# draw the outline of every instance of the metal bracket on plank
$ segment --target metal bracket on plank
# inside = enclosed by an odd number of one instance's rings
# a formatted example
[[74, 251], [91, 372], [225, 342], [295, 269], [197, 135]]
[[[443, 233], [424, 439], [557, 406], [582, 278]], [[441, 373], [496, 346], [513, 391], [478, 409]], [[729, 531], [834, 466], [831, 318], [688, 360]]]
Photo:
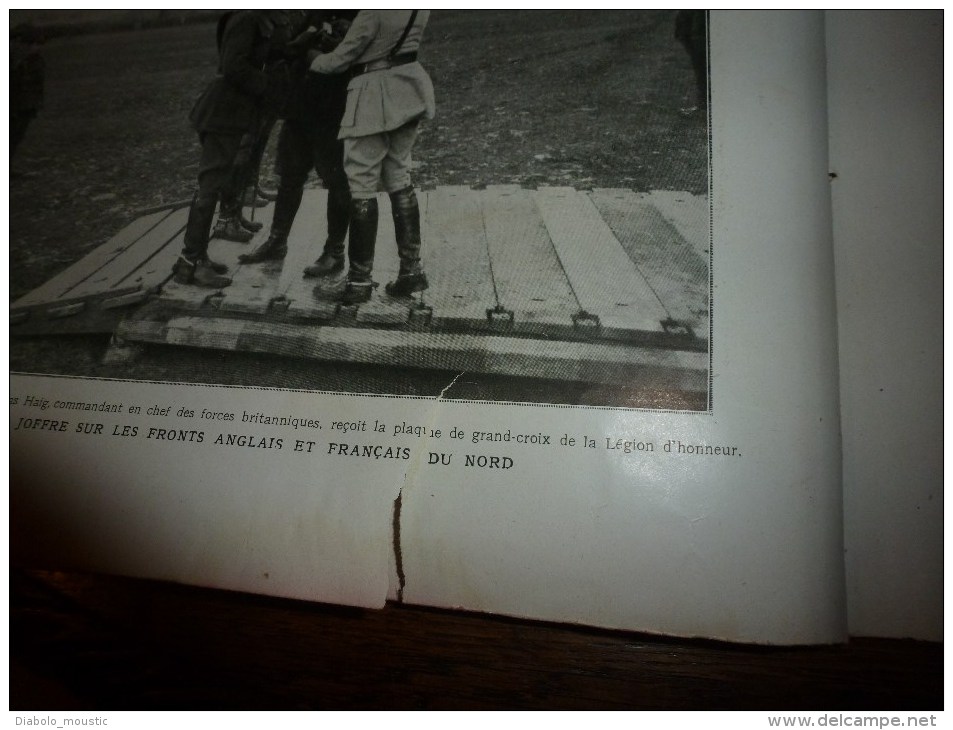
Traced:
[[682, 322], [672, 319], [667, 319], [660, 322], [661, 325], [666, 334], [684, 338], [694, 338], [694, 332], [690, 326]]
[[283, 313], [288, 311], [291, 301], [284, 295], [278, 295], [270, 300], [268, 304], [268, 312]]
[[514, 320], [514, 312], [499, 305], [486, 310], [487, 321], [491, 330], [500, 331], [507, 331], [513, 328]]
[[421, 302], [419, 302], [408, 308], [408, 325], [410, 329], [417, 330], [422, 330], [430, 327], [433, 313], [432, 307]]
[[601, 323], [598, 316], [587, 312], [585, 310], [581, 310], [572, 316], [573, 327], [578, 332], [591, 337], [597, 336], [601, 329]]

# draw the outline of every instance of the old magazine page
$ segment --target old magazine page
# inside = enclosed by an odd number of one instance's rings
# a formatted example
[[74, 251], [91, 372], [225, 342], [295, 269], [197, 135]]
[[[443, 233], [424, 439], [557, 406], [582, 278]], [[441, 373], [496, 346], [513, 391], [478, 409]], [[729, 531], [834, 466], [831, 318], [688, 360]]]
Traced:
[[42, 104], [24, 94], [22, 136], [11, 148], [11, 548], [14, 559], [30, 565], [66, 566], [312, 600], [376, 607], [390, 600], [624, 629], [760, 643], [824, 643], [845, 638], [835, 326], [827, 154], [823, 17], [812, 13], [449, 11], [154, 13], [121, 11], [59, 16], [52, 11], [27, 17], [15, 41], [44, 62]]
[[843, 443], [846, 564], [850, 635], [943, 640], [943, 338], [937, 336], [943, 326], [943, 14], [935, 11], [872, 12], [830, 12], [826, 15], [831, 163], [837, 285]]

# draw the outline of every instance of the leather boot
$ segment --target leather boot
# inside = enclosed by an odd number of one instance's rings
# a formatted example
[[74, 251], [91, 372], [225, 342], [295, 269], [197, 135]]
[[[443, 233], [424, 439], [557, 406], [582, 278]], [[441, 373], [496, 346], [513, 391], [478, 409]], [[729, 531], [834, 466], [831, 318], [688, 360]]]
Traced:
[[309, 278], [324, 277], [333, 275], [344, 269], [344, 254], [336, 255], [328, 252], [327, 247], [319, 258], [311, 265], [304, 269], [304, 277]]
[[183, 258], [190, 262], [203, 260], [208, 268], [218, 274], [225, 274], [229, 268], [223, 264], [210, 260], [207, 255], [210, 228], [213, 220], [218, 197], [214, 195], [201, 195], [197, 192], [193, 198], [189, 213], [187, 224], [184, 236]]
[[342, 191], [329, 190], [326, 213], [327, 217], [328, 236], [324, 246], [323, 252], [313, 265], [304, 268], [304, 277], [309, 278], [330, 276], [339, 272], [344, 269], [344, 243], [348, 232], [350, 217], [350, 195], [346, 188]]
[[219, 289], [229, 286], [232, 281], [230, 277], [224, 276], [213, 267], [214, 262], [210, 261], [206, 255], [195, 260], [191, 260], [181, 255], [173, 267], [173, 278], [176, 283], [197, 286], [205, 288]]
[[348, 254], [350, 263], [346, 286], [340, 301], [345, 304], [353, 304], [365, 302], [369, 300], [376, 285], [371, 279], [378, 223], [378, 206], [376, 198], [352, 200], [350, 208], [351, 213]]
[[244, 190], [244, 197], [245, 205], [256, 208], [266, 207], [268, 204], [276, 199], [277, 195], [272, 196], [271, 194], [267, 195], [258, 188], [254, 186], [250, 186]]
[[214, 227], [211, 237], [241, 243], [248, 243], [254, 236], [253, 232], [243, 227], [240, 220], [240, 216], [232, 216], [228, 217], [220, 216]]
[[263, 223], [247, 219], [243, 214], [239, 214], [239, 223], [242, 228], [255, 234], [263, 228]]
[[233, 199], [231, 194], [223, 195], [220, 205], [219, 216], [212, 232], [212, 238], [219, 238], [225, 240], [243, 243], [249, 242], [253, 236], [252, 232], [244, 228], [241, 223], [241, 204], [239, 200]]
[[278, 231], [273, 227], [268, 239], [249, 253], [240, 255], [238, 258], [239, 263], [246, 264], [260, 263], [261, 262], [283, 260], [287, 254], [287, 236], [284, 232]]
[[400, 266], [398, 277], [386, 285], [385, 290], [390, 296], [404, 297], [429, 288], [429, 283], [420, 263], [420, 249], [421, 245], [419, 205], [413, 187], [408, 187], [390, 194]]

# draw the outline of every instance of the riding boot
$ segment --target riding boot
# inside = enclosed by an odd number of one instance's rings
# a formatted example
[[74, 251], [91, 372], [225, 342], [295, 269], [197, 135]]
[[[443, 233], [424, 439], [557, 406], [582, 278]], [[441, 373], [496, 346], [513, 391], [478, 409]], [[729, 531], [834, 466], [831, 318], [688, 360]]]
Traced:
[[349, 193], [345, 190], [343, 194], [330, 190], [328, 196], [326, 213], [327, 217], [328, 235], [321, 256], [311, 265], [304, 269], [304, 278], [331, 276], [339, 272], [344, 268], [344, 245], [348, 230], [350, 218], [350, 200]]
[[303, 196], [303, 188], [299, 186], [280, 185], [269, 236], [267, 240], [248, 254], [239, 255], [239, 263], [256, 263], [272, 260], [283, 260], [287, 254], [287, 240]]
[[421, 245], [419, 205], [413, 187], [408, 187], [390, 194], [397, 246], [400, 263], [398, 277], [386, 285], [385, 290], [389, 295], [397, 297], [406, 296], [426, 289], [430, 286], [420, 263], [420, 249]]
[[375, 285], [371, 277], [373, 265], [378, 223], [378, 206], [376, 198], [353, 199], [350, 208], [351, 215], [350, 222], [348, 254], [350, 265], [345, 290], [341, 299], [342, 303], [349, 304], [365, 302], [369, 300]]

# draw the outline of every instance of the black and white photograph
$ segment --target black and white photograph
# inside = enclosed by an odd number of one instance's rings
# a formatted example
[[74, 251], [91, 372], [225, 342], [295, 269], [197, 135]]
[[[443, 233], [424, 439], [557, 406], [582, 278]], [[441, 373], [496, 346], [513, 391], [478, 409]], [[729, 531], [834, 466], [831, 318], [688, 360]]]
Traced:
[[908, 727], [932, 724], [943, 692], [943, 213], [943, 14], [935, 11], [749, 10], [186, 10], [10, 9], [9, 432], [10, 703], [18, 726], [108, 724], [116, 710], [622, 709], [683, 711], [756, 710], [732, 726], [841, 725], [900, 716]]
[[705, 412], [710, 406], [711, 237], [706, 13], [699, 11], [335, 11], [11, 10], [10, 369], [22, 373], [485, 401]]

